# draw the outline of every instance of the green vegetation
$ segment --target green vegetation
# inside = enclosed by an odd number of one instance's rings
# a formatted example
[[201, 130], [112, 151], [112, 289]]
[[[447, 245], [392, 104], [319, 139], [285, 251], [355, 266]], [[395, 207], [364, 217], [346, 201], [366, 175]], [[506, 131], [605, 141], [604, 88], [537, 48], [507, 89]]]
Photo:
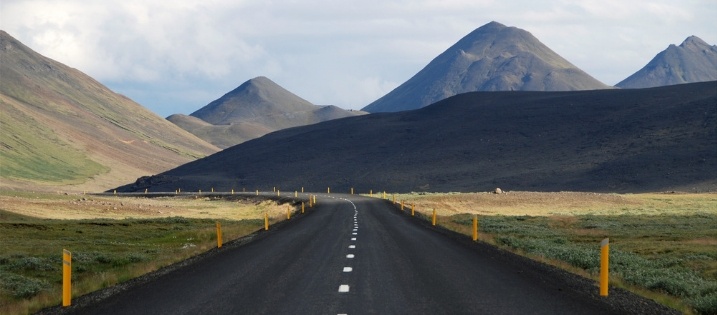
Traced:
[[[689, 215], [661, 215], [657, 216], [625, 215], [531, 216], [480, 216], [481, 239], [528, 256], [549, 262], [558, 262], [558, 266], [568, 265], [568, 269], [596, 279], [599, 273], [599, 242], [606, 237], [610, 238], [610, 267], [612, 284], [622, 285], [630, 289], [645, 289], [649, 292], [639, 292], [668, 305], [688, 312], [695, 311], [701, 314], [717, 314], [717, 214], [713, 212]], [[472, 226], [472, 214], [460, 214], [443, 218], [446, 227], [470, 235]]]
[[[215, 220], [199, 219], [189, 219], [177, 217], [150, 219], [109, 220], [105, 219], [79, 220], [54, 220], [34, 218], [0, 210], [0, 314], [22, 314], [36, 311], [44, 307], [59, 304], [61, 299], [62, 253], [63, 248], [72, 251], [73, 283], [73, 297], [119, 283], [203, 252], [216, 246]], [[223, 237], [226, 242], [260, 229], [263, 225], [263, 220], [251, 219], [241, 221], [221, 220]]]
[[0, 164], [2, 168], [0, 174], [1, 178], [68, 183], [81, 182], [90, 177], [107, 172], [108, 168], [91, 160], [83, 153], [57, 137], [52, 130], [18, 111], [12, 106], [2, 103], [4, 115], [10, 115], [14, 119], [3, 119], [3, 131], [0, 135]]

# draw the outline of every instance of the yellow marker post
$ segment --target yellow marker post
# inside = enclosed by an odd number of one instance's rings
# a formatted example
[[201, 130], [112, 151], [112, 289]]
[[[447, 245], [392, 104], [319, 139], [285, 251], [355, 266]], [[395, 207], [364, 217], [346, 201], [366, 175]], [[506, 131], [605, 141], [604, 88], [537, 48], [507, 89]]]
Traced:
[[327, 194], [330, 194], [330, 187], [327, 187]]
[[370, 190], [370, 197], [373, 197], [372, 190]]
[[301, 190], [301, 192], [304, 193], [304, 188], [302, 185]]
[[265, 230], [268, 230], [269, 228], [268, 212], [265, 212], [265, 216], [264, 225]]
[[432, 225], [435, 226], [436, 224], [436, 211], [437, 210], [433, 209], [432, 221]]
[[305, 211], [305, 205], [303, 201], [301, 204], [301, 213], [303, 214]]
[[175, 190], [175, 194], [178, 194], [178, 190]]
[[63, 248], [63, 278], [62, 285], [63, 283], [62, 300], [62, 306], [66, 307], [71, 305], [71, 252]]
[[114, 191], [114, 195], [118, 194], [117, 193], [116, 188]]
[[415, 204], [412, 204], [411, 207], [411, 216], [414, 216], [415, 214]]
[[392, 199], [392, 200], [395, 205], [396, 201], [396, 196], [397, 195], [393, 194]]
[[473, 219], [473, 232], [472, 237], [473, 241], [477, 241], [478, 239], [478, 218], [476, 214]]
[[351, 187], [351, 195], [355, 194], [354, 193], [354, 189], [355, 188]]
[[232, 189], [231, 192], [232, 195], [234, 195], [234, 189]]
[[259, 190], [256, 190], [256, 194], [258, 197], [259, 193]]
[[147, 194], [148, 193], [148, 189], [146, 188], [144, 193]]
[[181, 188], [178, 188], [177, 192], [178, 190], [178, 193], [181, 193]]
[[404, 209], [404, 201], [401, 201], [400, 204], [400, 210], [403, 211]]
[[600, 296], [604, 296], [604, 297], [608, 296], [609, 274], [609, 238], [605, 238], [605, 239], [601, 241], [600, 269]]
[[202, 193], [201, 189], [199, 189], [198, 192], [199, 195], [203, 194]]
[[216, 222], [217, 236], [217, 247], [220, 248], [222, 247], [222, 238], [221, 225], [219, 221]]
[[297, 196], [298, 198], [298, 193], [296, 190], [294, 195], [296, 199]]
[[275, 191], [277, 192], [277, 196], [280, 196], [280, 191], [279, 190]]
[[313, 200], [314, 206], [317, 202], [316, 199], [316, 195], [313, 195]]
[[276, 186], [274, 186], [273, 189], [274, 192], [276, 192]]
[[287, 220], [289, 220], [291, 216], [290, 208], [291, 207], [287, 206]]
[[212, 186], [211, 191], [213, 193], [214, 193], [214, 189]]

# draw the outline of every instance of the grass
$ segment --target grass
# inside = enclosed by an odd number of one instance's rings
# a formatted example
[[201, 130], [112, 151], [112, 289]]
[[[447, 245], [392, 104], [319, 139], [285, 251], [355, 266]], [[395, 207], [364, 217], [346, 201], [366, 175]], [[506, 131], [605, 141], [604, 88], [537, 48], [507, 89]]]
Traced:
[[650, 194], [628, 195], [573, 193], [519, 193], [504, 194], [469, 194], [399, 195], [397, 199], [416, 204], [421, 217], [427, 218], [435, 207], [440, 215], [438, 221], [440, 225], [463, 234], [471, 235], [473, 215], [479, 214], [480, 240], [597, 280], [599, 269], [599, 242], [606, 237], [610, 238], [610, 260], [611, 284], [621, 286], [686, 313], [717, 314], [717, 213], [717, 194]]
[[[224, 243], [263, 228], [263, 211], [269, 211], [272, 223], [280, 220], [286, 212], [286, 205], [281, 206], [269, 201], [206, 200], [189, 198], [167, 199], [92, 197], [93, 203], [79, 208], [73, 219], [67, 220], [25, 215], [7, 208], [23, 208], [28, 214], [42, 208], [48, 217], [58, 216], [49, 209], [57, 208], [62, 215], [64, 206], [85, 198], [76, 195], [0, 192], [0, 199], [5, 198], [0, 207], [0, 314], [25, 314], [34, 312], [45, 307], [59, 304], [61, 300], [61, 280], [62, 250], [67, 249], [72, 252], [73, 282], [73, 298], [81, 295], [122, 282], [196, 255], [216, 247], [216, 221], [221, 222]], [[143, 217], [135, 213], [134, 217], [96, 218], [87, 218], [98, 212], [93, 207], [109, 207], [108, 202], [122, 203], [130, 215], [137, 205], [143, 204], [162, 209], [173, 209], [176, 214], [197, 216], [193, 218], [174, 216], [168, 210], [162, 214], [151, 210]]]

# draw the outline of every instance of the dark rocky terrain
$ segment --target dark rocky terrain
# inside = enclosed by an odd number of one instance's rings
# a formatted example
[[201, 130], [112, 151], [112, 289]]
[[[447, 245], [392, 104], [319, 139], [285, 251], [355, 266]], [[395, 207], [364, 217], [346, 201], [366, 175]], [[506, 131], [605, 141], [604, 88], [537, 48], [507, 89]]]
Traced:
[[711, 81], [717, 80], [717, 45], [710, 45], [699, 38], [695, 36], [690, 36], [678, 46], [674, 45], [670, 45], [667, 49], [657, 54], [646, 66], [616, 85], [621, 88], [644, 88], [689, 83]]
[[366, 112], [392, 112], [420, 108], [457, 94], [476, 91], [559, 91], [605, 89], [609, 87], [595, 79], [560, 56], [542, 43], [529, 32], [515, 27], [508, 27], [496, 22], [491, 22], [473, 31], [434, 59], [424, 68], [407, 81], [386, 95], [362, 109]]
[[258, 77], [245, 82], [235, 89], [188, 116], [180, 114], [172, 115], [166, 118], [180, 127], [221, 148], [226, 148], [280, 129], [312, 124], [324, 121], [363, 114], [362, 112], [344, 110], [335, 106], [320, 106], [314, 105], [292, 93], [265, 77]]
[[487, 191], [499, 187], [509, 190], [554, 191], [634, 192], [674, 190], [687, 191], [713, 191], [717, 189], [717, 81], [645, 89], [619, 89], [561, 92], [473, 92], [458, 95], [421, 109], [395, 113], [380, 113], [334, 120], [313, 125], [282, 130], [228, 149], [208, 157], [122, 187], [123, 191], [173, 191], [178, 188], [187, 191], [213, 188], [227, 191], [232, 188], [297, 190], [303, 187], [309, 191], [347, 191], [353, 186], [357, 192], [380, 191]]

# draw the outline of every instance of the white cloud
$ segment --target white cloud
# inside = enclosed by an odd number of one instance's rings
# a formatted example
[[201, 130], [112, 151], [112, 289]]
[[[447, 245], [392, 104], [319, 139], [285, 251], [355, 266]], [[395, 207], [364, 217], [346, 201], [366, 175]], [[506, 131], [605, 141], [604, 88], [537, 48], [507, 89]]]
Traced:
[[605, 83], [614, 84], [640, 68], [671, 43], [678, 44], [689, 35], [697, 35], [712, 45], [717, 43], [717, 4], [713, 1], [620, 1], [616, 0], [556, 1], [488, 1], [465, 0], [380, 1], [376, 0], [350, 1], [313, 0], [235, 1], [207, 0], [199, 1], [121, 0], [4, 0], [0, 5], [0, 27], [40, 53], [81, 70], [165, 116], [180, 108], [184, 114], [205, 105], [250, 78], [265, 75], [301, 97], [316, 103], [361, 108], [409, 78], [436, 56], [472, 30], [492, 20], [527, 30], [562, 56]]

